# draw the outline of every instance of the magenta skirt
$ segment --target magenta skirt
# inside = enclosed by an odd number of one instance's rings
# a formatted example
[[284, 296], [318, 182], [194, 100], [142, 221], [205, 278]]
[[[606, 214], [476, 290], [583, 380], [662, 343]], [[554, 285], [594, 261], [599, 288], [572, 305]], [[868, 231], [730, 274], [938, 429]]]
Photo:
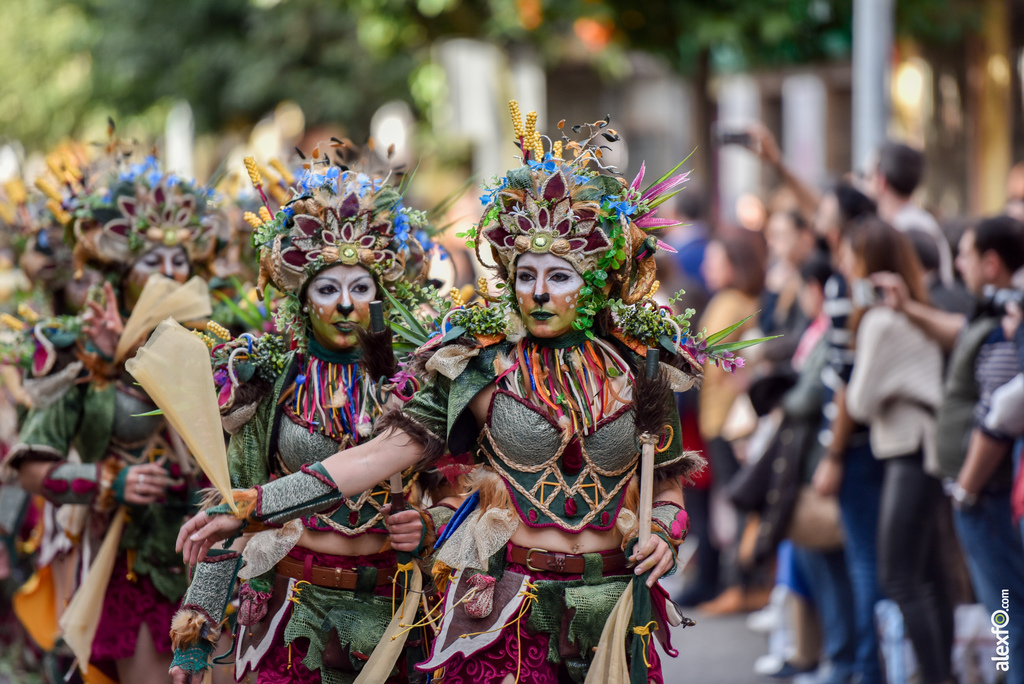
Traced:
[[127, 578], [128, 571], [126, 555], [120, 554], [116, 560], [113, 574], [106, 590], [100, 620], [92, 648], [91, 660], [97, 661], [126, 659], [134, 655], [140, 628], [144, 623], [148, 627], [158, 652], [171, 654], [170, 624], [180, 602], [170, 601], [160, 594], [147, 577], [141, 575], [133, 582]]
[[[509, 625], [504, 628], [500, 638], [494, 644], [467, 657], [456, 655], [443, 667], [443, 677], [436, 680], [439, 684], [481, 684], [493, 682], [501, 682], [506, 675], [518, 677], [519, 684], [557, 684], [569, 675], [563, 670], [560, 680], [561, 665], [547, 660], [550, 635], [532, 632], [524, 626]], [[533, 571], [508, 559], [507, 569], [517, 573], [530, 575], [534, 580], [566, 581], [581, 578], [581, 575]], [[648, 683], [653, 684], [664, 684], [658, 653], [652, 647]], [[524, 612], [522, 623], [526, 622], [531, 612], [529, 608]]]

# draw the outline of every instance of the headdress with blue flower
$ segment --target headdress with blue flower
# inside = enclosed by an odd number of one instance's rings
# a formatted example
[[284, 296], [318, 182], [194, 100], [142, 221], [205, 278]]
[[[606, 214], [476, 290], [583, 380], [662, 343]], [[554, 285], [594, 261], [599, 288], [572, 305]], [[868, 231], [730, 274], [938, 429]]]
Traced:
[[211, 258], [215, 244], [210, 231], [217, 217], [210, 204], [212, 190], [175, 174], [162, 171], [158, 161], [152, 154], [136, 164], [129, 161], [130, 152], [114, 149], [109, 152], [114, 156], [112, 172], [96, 179], [96, 183], [70, 199], [66, 207], [73, 221], [73, 263], [77, 275], [88, 261], [107, 267], [123, 267], [132, 264], [142, 255], [159, 246], [182, 247], [194, 264]]
[[[620, 299], [628, 305], [637, 302], [649, 292], [655, 280], [654, 253], [667, 246], [646, 231], [676, 225], [676, 221], [656, 217], [657, 207], [676, 193], [688, 174], [674, 175], [681, 163], [643, 191], [644, 166], [630, 184], [612, 166], [604, 164], [602, 140], [610, 142], [620, 140], [607, 119], [570, 128], [577, 135], [586, 128], [586, 137], [577, 142], [564, 135], [557, 141], [546, 140], [535, 130], [536, 114], [530, 111], [524, 127], [516, 101], [509, 103], [518, 144], [523, 153], [521, 166], [509, 171], [480, 199], [486, 206], [482, 220], [470, 237], [474, 247], [484, 240], [489, 243], [503, 279], [509, 280], [516, 258], [526, 252], [551, 253], [566, 260], [585, 278], [592, 293], [609, 291], [607, 299]], [[595, 303], [589, 296], [580, 305], [592, 309]], [[587, 310], [583, 317], [597, 313]]]
[[[333, 141], [317, 147], [291, 191], [293, 197], [272, 217], [268, 209], [262, 209], [259, 216], [248, 214], [247, 219], [254, 227], [253, 244], [260, 252], [260, 272], [257, 287], [260, 296], [268, 283], [297, 301], [311, 278], [324, 269], [338, 264], [363, 266], [371, 273], [379, 286], [392, 292], [399, 283], [416, 284], [426, 278], [426, 257], [423, 247], [413, 235], [427, 225], [426, 214], [403, 204], [404, 185], [395, 185], [396, 176], [387, 170], [373, 170], [373, 150], [360, 151], [347, 142]], [[262, 178], [255, 160], [251, 157], [246, 160], [250, 178], [262, 193]], [[331, 161], [332, 150], [340, 160]]]

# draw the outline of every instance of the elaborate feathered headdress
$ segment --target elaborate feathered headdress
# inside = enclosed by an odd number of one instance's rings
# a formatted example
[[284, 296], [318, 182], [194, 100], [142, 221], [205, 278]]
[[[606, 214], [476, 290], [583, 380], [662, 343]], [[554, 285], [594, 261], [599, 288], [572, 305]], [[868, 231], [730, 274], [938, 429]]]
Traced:
[[[338, 264], [364, 266], [381, 286], [393, 292], [400, 284], [419, 284], [426, 276], [426, 261], [423, 246], [414, 234], [427, 225], [426, 213], [403, 205], [404, 186], [392, 184], [393, 176], [390, 172], [375, 170], [371, 167], [372, 151], [363, 152], [344, 142], [336, 141], [318, 146], [291, 191], [291, 199], [272, 217], [267, 199], [259, 214], [246, 213], [246, 218], [254, 228], [253, 244], [260, 252], [260, 273], [256, 291], [261, 295], [268, 282], [296, 301], [284, 310], [297, 309], [298, 300], [310, 279], [323, 269]], [[263, 179], [255, 159], [246, 158], [246, 165], [254, 185], [263, 195]], [[346, 163], [332, 163], [328, 150], [335, 148]]]
[[595, 315], [613, 299], [630, 305], [643, 299], [654, 285], [656, 273], [654, 255], [659, 247], [670, 249], [646, 231], [676, 225], [676, 221], [656, 217], [657, 207], [677, 193], [688, 174], [674, 175], [681, 163], [642, 191], [645, 166], [630, 184], [613, 167], [602, 162], [604, 146], [598, 141], [616, 142], [620, 136], [609, 126], [609, 119], [571, 127], [577, 135], [586, 129], [586, 137], [575, 141], [565, 135], [553, 142], [536, 131], [536, 112], [529, 112], [524, 126], [516, 101], [509, 104], [518, 145], [522, 151], [522, 166], [511, 170], [481, 197], [485, 212], [469, 242], [476, 248], [485, 240], [491, 247], [502, 280], [511, 281], [516, 257], [526, 252], [555, 254], [569, 262], [588, 284], [578, 302], [578, 327], [589, 327]]
[[71, 249], [64, 241], [65, 226], [73, 220], [68, 210], [74, 199], [82, 190], [92, 169], [83, 146], [66, 142], [45, 155], [46, 167], [28, 188], [20, 176], [7, 180], [0, 191], [0, 221], [17, 254], [20, 267], [30, 281], [41, 283], [48, 288], [59, 288], [67, 282], [70, 273]]
[[102, 266], [127, 266], [144, 253], [160, 246], [179, 246], [184, 248], [192, 262], [204, 261], [211, 255], [214, 245], [208, 234], [216, 217], [209, 207], [210, 190], [173, 174], [162, 172], [155, 157], [149, 156], [141, 163], [127, 164], [122, 160], [101, 185], [88, 189], [73, 200], [71, 210], [73, 218], [74, 264], [77, 274], [85, 263], [92, 261]]

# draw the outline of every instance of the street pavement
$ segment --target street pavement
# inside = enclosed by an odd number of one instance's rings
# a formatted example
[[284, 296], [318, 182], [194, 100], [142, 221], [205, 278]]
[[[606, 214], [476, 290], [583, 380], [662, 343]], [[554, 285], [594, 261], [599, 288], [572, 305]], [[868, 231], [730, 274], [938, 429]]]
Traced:
[[[677, 658], [668, 658], [661, 653], [666, 684], [768, 684], [774, 680], [753, 674], [753, 664], [756, 659], [767, 652], [767, 636], [750, 631], [745, 625], [747, 614], [707, 617], [692, 608], [686, 608], [681, 612], [697, 622], [695, 626], [686, 628], [677, 627], [673, 632], [672, 644], [680, 652]], [[681, 572], [662, 580], [663, 585], [671, 596], [678, 595], [682, 588]]]
[[672, 637], [673, 646], [680, 652], [677, 658], [662, 657], [663, 668], [666, 684], [765, 684], [773, 680], [753, 674], [753, 664], [757, 658], [767, 652], [767, 640], [765, 636], [751, 631], [745, 626], [746, 614], [717, 617], [705, 617], [690, 608], [683, 613], [698, 623], [692, 627], [674, 629]]

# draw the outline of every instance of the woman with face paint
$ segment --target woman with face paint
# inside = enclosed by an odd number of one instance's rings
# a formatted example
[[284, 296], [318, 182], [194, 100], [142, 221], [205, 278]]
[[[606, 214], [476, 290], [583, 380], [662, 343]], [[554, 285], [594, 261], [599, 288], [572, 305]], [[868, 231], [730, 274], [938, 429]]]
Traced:
[[[95, 667], [122, 681], [164, 682], [172, 651], [167, 629], [188, 582], [173, 551], [174, 530], [195, 510], [200, 488], [208, 484], [191, 457], [160, 415], [146, 415], [156, 407], [124, 371], [124, 361], [133, 355], [133, 348], [117, 353], [126, 318], [131, 319], [146, 281], [156, 274], [183, 284], [192, 273], [192, 264], [209, 253], [207, 190], [183, 179], [160, 172], [153, 158], [132, 166], [119, 157], [111, 173], [82, 173], [63, 165], [63, 191], [48, 206], [56, 218], [67, 223], [74, 240], [67, 270], [78, 280], [91, 271], [105, 277], [102, 303], [89, 299], [76, 327], [62, 330], [47, 323], [30, 328], [37, 344], [24, 384], [33, 404], [22, 425], [19, 440], [4, 462], [18, 472], [21, 487], [60, 508], [55, 517], [64, 527], [60, 535], [77, 540], [80, 558], [96, 558], [101, 542], [108, 540], [116, 554], [106, 576], [99, 577], [98, 561], [79, 581], [92, 580], [94, 606], [86, 612], [100, 615], [94, 637], [79, 639], [76, 654], [82, 667]], [[201, 286], [188, 302], [196, 320], [211, 310]], [[72, 281], [67, 291], [88, 292], [88, 286]], [[63, 553], [59, 543], [44, 556]]]
[[[198, 515], [182, 528], [178, 539], [187, 559], [203, 557], [215, 540], [331, 506], [394, 471], [426, 467], [447, 451], [456, 459], [465, 454], [476, 465], [467, 482], [473, 492], [440, 534], [433, 575], [446, 589], [444, 602], [428, 617], [437, 624], [430, 656], [416, 668], [446, 682], [549, 682], [624, 681], [627, 658], [636, 676], [661, 681], [659, 659], [650, 639], [659, 638], [670, 654], [669, 622], [680, 618], [656, 581], [672, 569], [689, 522], [682, 501], [681, 478], [704, 465], [701, 456], [684, 451], [673, 392], [688, 389], [702, 373], [696, 359], [736, 365], [729, 350], [687, 336], [685, 316], [673, 317], [649, 300], [656, 288], [654, 254], [660, 243], [644, 231], [672, 222], [653, 217], [655, 208], [686, 178], [669, 173], [641, 192], [642, 173], [629, 185], [602, 165], [597, 139], [618, 140], [606, 120], [573, 128], [590, 136], [581, 142], [564, 138], [545, 149], [531, 113], [524, 128], [515, 104], [512, 111], [525, 161], [484, 196], [485, 214], [472, 239], [475, 248], [489, 243], [503, 292], [481, 291], [487, 307], [458, 308], [445, 316], [443, 333], [417, 351], [423, 387], [407, 404], [377, 421], [378, 438], [323, 461], [314, 471], [289, 476], [257, 490], [236, 491], [237, 515], [223, 504]], [[630, 590], [655, 610], [628, 633]], [[652, 459], [651, 485], [638, 486], [640, 451]], [[649, 540], [638, 548], [641, 520], [650, 520]], [[664, 348], [666, 362], [653, 363], [657, 347]], [[283, 504], [283, 491], [305, 491]], [[572, 161], [562, 159], [562, 150], [573, 150]]]
[[[227, 455], [233, 486], [266, 489], [296, 473], [306, 481], [260, 509], [284, 513], [330, 481], [320, 462], [329, 457], [345, 458], [348, 451], [370, 441], [382, 411], [410, 390], [406, 382], [391, 380], [398, 372], [389, 329], [374, 330], [371, 302], [384, 299], [384, 289], [408, 292], [426, 276], [423, 248], [409, 230], [424, 226], [424, 214], [403, 206], [401, 194], [380, 175], [332, 167], [318, 151], [294, 191], [294, 197], [275, 217], [253, 222], [260, 258], [260, 288], [270, 281], [284, 295], [278, 327], [297, 343], [289, 352], [280, 336], [245, 337], [212, 347], [216, 358], [249, 360], [214, 367], [224, 425], [232, 436]], [[195, 567], [192, 584], [171, 629], [176, 648], [172, 673], [175, 683], [201, 681], [237, 574], [240, 600], [234, 658], [236, 679], [269, 684], [355, 681], [402, 601], [405, 586], [396, 582], [411, 569], [401, 559], [431, 547], [434, 531], [454, 510], [440, 505], [421, 512], [422, 481], [411, 475], [403, 480], [412, 509], [388, 515], [395, 495], [384, 471], [378, 478], [319, 510], [310, 509], [290, 522], [274, 523], [248, 538], [243, 553], [228, 551], [209, 556]], [[421, 630], [406, 638], [405, 651], [383, 669], [379, 682], [405, 682], [411, 664], [423, 658]]]

